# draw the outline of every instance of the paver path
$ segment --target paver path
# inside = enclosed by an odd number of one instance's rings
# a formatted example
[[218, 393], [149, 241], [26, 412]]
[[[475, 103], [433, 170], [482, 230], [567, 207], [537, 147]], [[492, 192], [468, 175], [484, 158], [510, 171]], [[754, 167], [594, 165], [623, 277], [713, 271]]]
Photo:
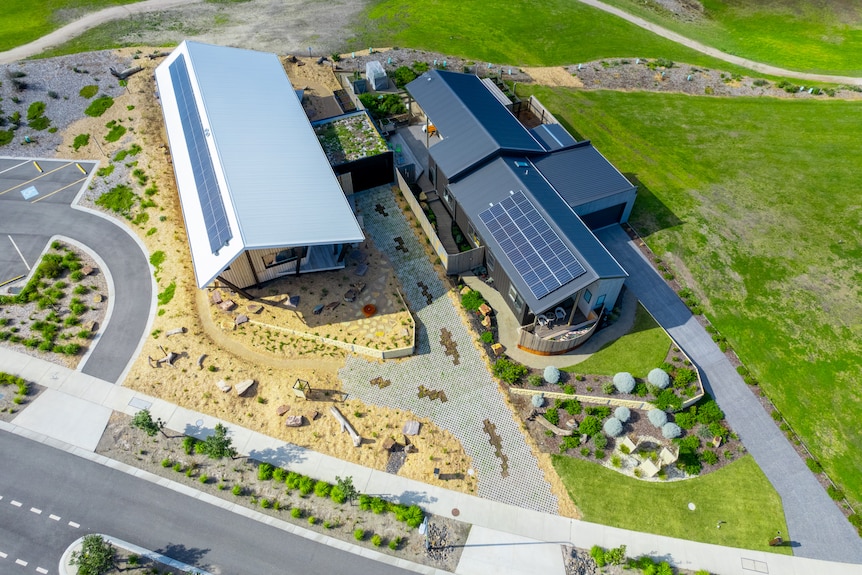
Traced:
[[623, 10], [607, 4], [598, 0], [577, 0], [582, 3], [614, 15], [630, 22], [657, 35], [712, 57], [762, 73], [776, 76], [796, 78], [804, 80], [842, 84], [849, 84], [862, 85], [862, 78], [849, 76], [807, 73], [782, 68], [731, 55], [696, 41], [639, 17], [628, 13]]
[[597, 236], [630, 275], [627, 285], [656, 319], [676, 340], [702, 371], [705, 383], [724, 411], [729, 422], [781, 497], [789, 530], [789, 539], [799, 546], [794, 548], [795, 555], [825, 560], [862, 564], [862, 545], [856, 532], [829, 497], [728, 360], [683, 303], [646, 260], [621, 227], [614, 226], [597, 232]]
[[[513, 414], [505, 403], [480, 354], [441, 282], [388, 188], [384, 187], [356, 194], [356, 204], [376, 245], [390, 260], [399, 277], [414, 316], [418, 318], [416, 355], [403, 361], [382, 363], [351, 356], [339, 374], [346, 392], [366, 403], [411, 411], [422, 417], [427, 417], [459, 439], [478, 473], [478, 496], [541, 511], [556, 513], [559, 505], [523, 436]], [[430, 391], [445, 391], [446, 401], [419, 396], [419, 385]], [[485, 419], [493, 425], [493, 432], [501, 438], [500, 458], [491, 442], [493, 438], [486, 430]], [[378, 376], [391, 381], [391, 385], [381, 388], [369, 382]], [[445, 327], [458, 353], [448, 353], [441, 340], [449, 342]]]

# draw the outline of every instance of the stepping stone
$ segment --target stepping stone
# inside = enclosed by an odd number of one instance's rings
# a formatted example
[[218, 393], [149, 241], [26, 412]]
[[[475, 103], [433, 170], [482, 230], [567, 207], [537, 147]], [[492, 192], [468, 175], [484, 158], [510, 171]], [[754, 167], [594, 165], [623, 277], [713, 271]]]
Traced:
[[219, 380], [216, 384], [219, 389], [223, 392], [226, 393], [230, 391], [231, 389], [231, 385], [227, 384], [224, 380]]
[[236, 385], [236, 390], [238, 395], [242, 395], [250, 388], [254, 385], [255, 381], [256, 380], [250, 379], [241, 382]]

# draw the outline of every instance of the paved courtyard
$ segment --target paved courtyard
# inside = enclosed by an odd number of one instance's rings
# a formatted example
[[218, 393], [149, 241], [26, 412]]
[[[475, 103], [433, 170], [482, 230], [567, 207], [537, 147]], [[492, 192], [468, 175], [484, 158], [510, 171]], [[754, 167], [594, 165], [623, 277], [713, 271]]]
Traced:
[[[478, 475], [478, 496], [553, 514], [558, 511], [558, 502], [525, 441], [513, 414], [504, 401], [469, 333], [425, 253], [407, 222], [388, 187], [382, 187], [355, 195], [357, 208], [364, 218], [366, 233], [371, 235], [377, 247], [390, 259], [401, 282], [412, 311], [417, 318], [416, 355], [402, 361], [381, 363], [350, 356], [340, 374], [344, 391], [366, 403], [409, 411], [432, 420], [460, 440]], [[389, 386], [371, 385], [378, 377], [391, 382]], [[420, 385], [427, 392], [420, 399]]]

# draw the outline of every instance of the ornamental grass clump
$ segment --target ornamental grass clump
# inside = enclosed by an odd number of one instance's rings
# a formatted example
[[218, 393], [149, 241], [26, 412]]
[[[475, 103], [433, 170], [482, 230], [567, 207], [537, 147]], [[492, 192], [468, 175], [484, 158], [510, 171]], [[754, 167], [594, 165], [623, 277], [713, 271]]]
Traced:
[[613, 380], [614, 385], [620, 393], [631, 393], [635, 387], [635, 380], [631, 373], [625, 372], [620, 372], [614, 375]]

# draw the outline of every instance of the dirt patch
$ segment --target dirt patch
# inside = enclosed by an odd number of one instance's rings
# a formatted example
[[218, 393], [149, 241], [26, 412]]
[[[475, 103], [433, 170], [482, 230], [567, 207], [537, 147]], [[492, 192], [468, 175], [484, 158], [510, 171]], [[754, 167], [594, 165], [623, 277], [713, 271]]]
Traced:
[[579, 78], [571, 73], [563, 67], [526, 67], [522, 70], [531, 77], [534, 82], [543, 85], [553, 87], [584, 88], [584, 84]]
[[[258, 477], [258, 462], [244, 458], [214, 460], [200, 454], [187, 454], [183, 447], [183, 435], [169, 430], [152, 438], [130, 425], [131, 417], [114, 412], [96, 450], [100, 454], [161, 476], [313, 531], [371, 548], [410, 561], [454, 572], [469, 531], [469, 525], [450, 518], [432, 517], [431, 522], [435, 529], [436, 541], [446, 541], [430, 554], [425, 551], [424, 537], [397, 520], [392, 513], [376, 513], [361, 510], [357, 504], [336, 504], [329, 498], [318, 497], [313, 493], [303, 497], [297, 489], [288, 489], [285, 484], [274, 479], [262, 480]], [[353, 535], [356, 529], [365, 530], [365, 537], [358, 543]], [[376, 548], [371, 541], [374, 535], [381, 536], [382, 544]], [[400, 542], [391, 550], [389, 543], [399, 538]]]

